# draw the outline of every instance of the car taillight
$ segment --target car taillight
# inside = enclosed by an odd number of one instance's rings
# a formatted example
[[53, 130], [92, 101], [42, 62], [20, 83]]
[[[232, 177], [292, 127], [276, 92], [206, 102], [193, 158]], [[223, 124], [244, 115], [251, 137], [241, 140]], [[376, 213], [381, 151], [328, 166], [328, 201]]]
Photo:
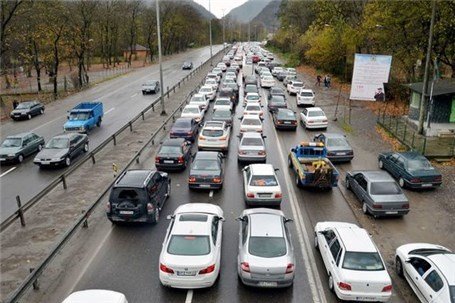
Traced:
[[402, 207], [402, 208], [407, 209], [409, 209], [410, 205], [409, 207], [409, 203], [405, 203], [407, 204], [403, 204]]
[[277, 124], [283, 124], [283, 122], [278, 120], [277, 119]]
[[258, 132], [262, 133], [262, 129], [257, 129], [259, 130], [255, 130]]
[[208, 267], [199, 271], [199, 274], [205, 274], [212, 273], [215, 269], [215, 264], [214, 264], [212, 265], [211, 265]]
[[339, 281], [338, 286], [341, 290], [344, 290], [351, 291], [351, 289], [352, 289], [350, 284], [342, 282], [340, 282]]
[[308, 119], [306, 123], [310, 124], [314, 122], [314, 121], [309, 120]]
[[160, 159], [161, 161], [160, 157], [156, 157], [155, 159], [155, 163], [160, 163]]
[[152, 203], [147, 203], [147, 212], [148, 214], [152, 214], [154, 212], [155, 208]]
[[393, 287], [391, 286], [393, 285], [389, 285], [385, 286], [382, 290], [382, 292], [391, 292]]
[[196, 182], [196, 178], [192, 176], [191, 175], [188, 179], [189, 184], [190, 183], [192, 183]]
[[112, 212], [111, 211], [111, 203], [109, 202], [107, 202], [105, 207], [105, 211], [108, 213]]
[[413, 178], [409, 181], [412, 183], [420, 183], [421, 181], [421, 179], [417, 178]]
[[252, 193], [248, 192], [247, 195], [248, 198], [254, 198], [254, 193]]
[[264, 151], [258, 151], [258, 155], [266, 155], [266, 152]]
[[245, 151], [240, 150], [239, 153], [239, 155], [245, 155], [248, 153]]
[[376, 209], [382, 209], [382, 205], [378, 204], [373, 204], [373, 208]]
[[290, 263], [287, 265], [286, 272], [284, 273], [289, 274], [287, 273], [292, 273], [294, 270], [294, 264]]
[[249, 263], [247, 262], [243, 262], [242, 261], [241, 266], [242, 271], [249, 272], [250, 272], [250, 270]]
[[214, 183], [221, 183], [221, 178], [217, 177], [216, 177], [212, 179]]
[[178, 163], [181, 163], [179, 164], [184, 163], [184, 157], [183, 156], [179, 156], [178, 159]]
[[347, 155], [353, 155], [353, 151], [349, 151], [348, 150]]
[[282, 198], [282, 194], [280, 191], [279, 193], [275, 193], [275, 198]]
[[160, 264], [160, 270], [166, 273], [168, 273], [173, 274], [175, 272], [170, 268], [169, 268], [163, 264], [161, 262]]
[[227, 139], [227, 137], [225, 136], [222, 137], [218, 140], [222, 141], [226, 141]]

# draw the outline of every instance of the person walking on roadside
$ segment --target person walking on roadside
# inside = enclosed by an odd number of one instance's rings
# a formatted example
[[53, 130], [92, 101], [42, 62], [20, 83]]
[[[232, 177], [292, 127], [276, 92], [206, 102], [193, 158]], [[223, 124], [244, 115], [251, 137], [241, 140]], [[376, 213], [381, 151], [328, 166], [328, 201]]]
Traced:
[[329, 74], [326, 75], [327, 88], [330, 88], [331, 84], [331, 78]]
[[321, 86], [321, 81], [322, 77], [319, 75], [317, 75], [317, 79], [316, 86]]
[[324, 84], [324, 87], [327, 88], [328, 87], [327, 76], [328, 75], [325, 75], [323, 80]]
[[20, 103], [16, 100], [14, 100], [12, 104], [13, 105], [13, 109], [16, 109], [19, 104]]

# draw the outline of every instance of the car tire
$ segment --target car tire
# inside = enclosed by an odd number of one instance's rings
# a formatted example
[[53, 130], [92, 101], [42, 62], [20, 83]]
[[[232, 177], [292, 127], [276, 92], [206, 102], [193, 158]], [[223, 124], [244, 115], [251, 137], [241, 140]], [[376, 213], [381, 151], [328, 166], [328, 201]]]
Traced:
[[71, 160], [69, 156], [68, 155], [65, 159], [65, 164], [68, 168], [71, 164]]
[[40, 113], [41, 115], [44, 114], [44, 109], [40, 109]]
[[403, 267], [401, 259], [397, 256], [395, 262], [395, 271], [398, 276], [402, 277], [404, 276], [403, 271]]
[[32, 115], [30, 114], [29, 115], [28, 113], [27, 118], [29, 121], [32, 117]]
[[170, 197], [171, 189], [171, 183], [169, 180], [166, 194], [166, 200]]
[[364, 214], [368, 215], [369, 213], [369, 211], [366, 203], [364, 202], [362, 202], [362, 210]]
[[84, 153], [88, 152], [89, 150], [89, 148], [88, 143], [85, 143], [83, 149]]
[[43, 145], [41, 144], [39, 144], [37, 149], [38, 151], [38, 152], [42, 150], [43, 149]]
[[316, 250], [319, 250], [319, 246], [317, 236], [317, 235], [315, 232], [314, 239], [314, 246]]
[[22, 163], [24, 159], [24, 158], [23, 154], [19, 154], [17, 159], [18, 163]]
[[406, 187], [406, 183], [404, 179], [401, 177], [400, 177], [398, 181], [398, 185], [399, 184], [401, 188], [405, 188]]
[[380, 169], [384, 169], [384, 165], [382, 160], [379, 160], [378, 162], [378, 166]]
[[328, 283], [329, 289], [331, 292], [335, 292], [334, 289], [334, 284], [332, 275], [329, 272], [328, 279]]
[[297, 187], [301, 187], [302, 185], [301, 181], [300, 181], [298, 173], [296, 171], [295, 176], [295, 183]]
[[158, 207], [156, 207], [155, 212], [153, 218], [153, 222], [154, 224], [158, 224], [160, 217], [160, 211]]
[[346, 187], [346, 189], [351, 190], [351, 187], [350, 182], [348, 178], [347, 177], [345, 181]]
[[96, 124], [97, 127], [100, 127], [101, 125], [102, 120], [103, 119], [99, 118]]

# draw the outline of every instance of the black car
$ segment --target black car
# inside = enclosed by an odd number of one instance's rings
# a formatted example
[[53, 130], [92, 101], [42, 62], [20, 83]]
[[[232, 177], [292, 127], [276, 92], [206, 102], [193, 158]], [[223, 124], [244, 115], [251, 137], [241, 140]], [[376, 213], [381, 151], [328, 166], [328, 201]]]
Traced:
[[254, 85], [258, 86], [258, 81], [255, 75], [248, 75], [250, 76], [246, 76], [244, 80], [244, 84], [245, 86], [250, 85]]
[[168, 139], [163, 142], [155, 158], [155, 165], [158, 170], [166, 170], [185, 169], [191, 158], [191, 143], [183, 138], [175, 138], [173, 139]]
[[268, 93], [268, 100], [269, 100], [275, 95], [282, 96], [286, 101], [286, 96], [285, 91], [280, 87], [274, 86], [272, 87], [271, 87]]
[[10, 116], [13, 120], [28, 119], [30, 120], [32, 117], [44, 113], [45, 108], [43, 104], [37, 101], [29, 101], [25, 102], [19, 103], [17, 107], [10, 114]]
[[284, 96], [277, 95], [273, 95], [270, 100], [269, 100], [267, 105], [269, 112], [273, 112], [279, 109], [280, 108], [287, 108], [286, 100], [282, 97]]
[[121, 174], [115, 182], [111, 190], [109, 200], [106, 209], [106, 213], [109, 220], [114, 223], [121, 222], [135, 222], [158, 223], [160, 217], [159, 214], [167, 198], [169, 197], [171, 188], [170, 184], [171, 182], [167, 173], [150, 170], [129, 170]]
[[287, 75], [288, 75], [286, 71], [285, 71], [278, 73], [276, 77], [278, 79], [276, 80], [282, 81], [284, 80]]
[[249, 84], [245, 86], [244, 91], [244, 93], [245, 97], [247, 93], [258, 93], [259, 95], [259, 91], [257, 85], [253, 84]]
[[159, 81], [153, 80], [152, 81], [148, 81], [143, 84], [142, 87], [142, 94], [144, 95], [149, 93], [153, 93], [154, 94], [160, 91], [160, 85]]
[[231, 110], [222, 108], [217, 108], [213, 113], [212, 117], [212, 121], [214, 121], [225, 122], [227, 126], [232, 126], [233, 119]]
[[15, 135], [8, 136], [3, 142], [0, 147], [0, 164], [7, 163], [17, 162], [19, 163], [23, 162], [24, 158], [36, 152], [41, 151], [43, 147], [45, 142], [43, 137], [39, 136], [34, 133], [28, 132]]
[[193, 63], [189, 61], [185, 62], [184, 62], [182, 66], [182, 69], [185, 70], [191, 70], [193, 67]]
[[233, 105], [237, 105], [239, 100], [238, 99], [238, 93], [233, 89], [229, 87], [221, 87], [219, 93], [219, 97], [221, 98], [226, 97], [224, 98], [228, 98], [235, 104]]
[[268, 62], [267, 64], [266, 62], [266, 67], [269, 68], [269, 69], [271, 72], [273, 68], [276, 67], [282, 66], [282, 64], [277, 62]]
[[296, 130], [297, 126], [297, 118], [295, 114], [291, 109], [283, 108], [279, 108], [272, 112], [272, 118], [276, 129], [283, 129]]
[[223, 160], [223, 156], [221, 152], [203, 151], [198, 151], [195, 156], [191, 168], [188, 180], [189, 188], [192, 189], [221, 189], [223, 184], [224, 178]]
[[66, 133], [55, 136], [47, 142], [45, 146], [35, 157], [33, 162], [40, 167], [47, 166], [62, 166], [60, 165], [70, 166], [73, 158], [77, 157], [80, 153], [84, 152], [88, 152], [89, 148], [89, 142], [87, 134], [73, 133]]
[[199, 125], [193, 118], [178, 118], [176, 120], [171, 128], [170, 133], [170, 138], [183, 138], [192, 142], [194, 142], [196, 137], [198, 133]]

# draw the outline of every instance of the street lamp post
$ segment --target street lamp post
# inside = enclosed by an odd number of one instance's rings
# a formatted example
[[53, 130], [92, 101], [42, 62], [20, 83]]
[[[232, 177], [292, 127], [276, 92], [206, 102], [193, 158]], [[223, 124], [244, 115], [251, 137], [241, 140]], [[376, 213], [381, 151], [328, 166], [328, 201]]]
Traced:
[[224, 15], [225, 9], [222, 10], [223, 14], [223, 49], [225, 52], [225, 13]]
[[161, 114], [162, 116], [167, 115], [166, 111], [165, 110], [164, 98], [163, 94], [164, 88], [163, 78], [162, 61], [161, 39], [160, 26], [159, 2], [159, 0], [156, 0], [156, 11], [157, 27], [158, 47], [159, 61], [160, 81], [160, 101], [162, 109]]
[[[211, 24], [212, 22], [212, 18], [210, 17], [209, 23], [209, 27], [210, 43], [210, 65], [213, 66], [212, 53], [212, 28]], [[210, 3], [211, 4], [210, 0], [209, 1], [209, 13], [211, 13], [211, 7]]]

